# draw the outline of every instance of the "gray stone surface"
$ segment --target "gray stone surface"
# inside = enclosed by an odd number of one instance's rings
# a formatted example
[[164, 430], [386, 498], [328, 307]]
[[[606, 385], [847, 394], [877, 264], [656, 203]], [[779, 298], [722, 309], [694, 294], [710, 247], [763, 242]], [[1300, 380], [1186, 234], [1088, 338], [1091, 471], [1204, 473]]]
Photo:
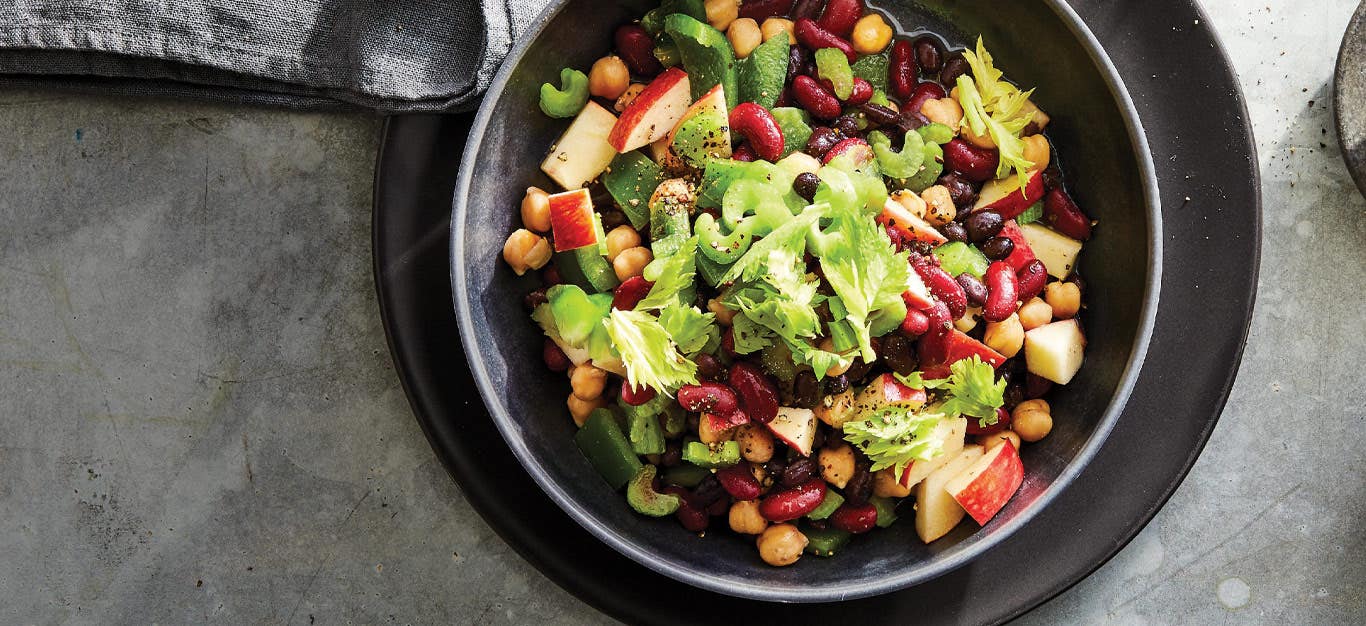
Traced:
[[[436, 461], [409, 413], [386, 352], [368, 264], [370, 184], [379, 125], [377, 119], [36, 92], [0, 93], [0, 151], [8, 160], [0, 185], [0, 518], [0, 623], [361, 622], [591, 623], [605, 620], [524, 563], [474, 514]], [[1212, 0], [1205, 2], [1241, 73], [1258, 135], [1266, 204], [1261, 294], [1243, 369], [1223, 419], [1189, 479], [1135, 543], [1077, 587], [1021, 620], [1025, 623], [1359, 623], [1366, 618], [1366, 455], [1359, 441], [1366, 412], [1357, 357], [1365, 351], [1361, 293], [1366, 287], [1366, 208], [1339, 159], [1328, 106], [1333, 54], [1353, 1]]]

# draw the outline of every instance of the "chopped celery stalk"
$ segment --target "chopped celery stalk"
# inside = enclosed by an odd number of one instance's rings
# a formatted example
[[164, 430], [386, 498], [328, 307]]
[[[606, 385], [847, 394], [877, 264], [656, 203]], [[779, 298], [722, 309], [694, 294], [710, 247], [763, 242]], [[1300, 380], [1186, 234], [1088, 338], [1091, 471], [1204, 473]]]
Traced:
[[577, 445], [593, 466], [613, 489], [619, 489], [633, 479], [642, 466], [641, 462], [632, 450], [611, 412], [604, 409], [598, 409], [592, 412], [574, 438]]
[[793, 107], [776, 107], [771, 112], [784, 137], [784, 148], [782, 154], [783, 159], [795, 152], [803, 150], [812, 133], [809, 116], [804, 110]]
[[681, 61], [681, 55], [678, 46], [670, 41], [666, 40], [657, 45], [653, 50], [653, 54], [662, 66], [666, 68], [677, 66]]
[[561, 85], [558, 89], [550, 83], [545, 83], [541, 85], [539, 105], [541, 109], [546, 115], [556, 118], [567, 118], [576, 116], [586, 104], [589, 98], [588, 77], [580, 71], [570, 68], [563, 68], [560, 74]]
[[[663, 412], [664, 417], [663, 428], [665, 436], [670, 438], [679, 436], [683, 433], [686, 426], [686, 414], [681, 406], [671, 401], [665, 405]], [[656, 397], [667, 397], [660, 394]]]
[[924, 147], [925, 155], [919, 173], [901, 182], [903, 187], [919, 194], [935, 184], [943, 171], [943, 150], [939, 144], [930, 141], [925, 143]]
[[834, 528], [823, 528], [807, 527], [802, 530], [808, 541], [804, 551], [815, 556], [828, 557], [832, 556], [846, 545], [852, 535], [846, 531]]
[[739, 444], [734, 441], [726, 441], [718, 445], [710, 446], [699, 441], [693, 441], [687, 443], [683, 450], [683, 460], [706, 469], [715, 469], [732, 466], [738, 464], [740, 460], [740, 453]]
[[935, 255], [939, 258], [941, 266], [946, 272], [955, 277], [963, 273], [968, 273], [979, 279], [983, 277], [990, 263], [985, 255], [974, 247], [962, 242], [951, 242], [940, 246], [934, 250]]
[[547, 290], [547, 296], [552, 314], [561, 337], [567, 344], [579, 346], [585, 344], [594, 328], [600, 325], [602, 319], [610, 309], [610, 297], [607, 301], [608, 308], [603, 308], [601, 300], [594, 300], [580, 288], [574, 285], [556, 285]]
[[674, 513], [681, 505], [681, 499], [676, 495], [656, 492], [653, 488], [653, 484], [657, 471], [655, 465], [644, 465], [637, 472], [627, 486], [626, 497], [629, 505], [636, 511], [644, 515], [655, 517], [662, 517]]
[[808, 518], [815, 520], [822, 520], [826, 519], [838, 509], [844, 502], [845, 498], [837, 492], [830, 489], [826, 489], [824, 498], [820, 504], [807, 515]]
[[869, 319], [869, 331], [871, 336], [877, 337], [885, 335], [897, 329], [904, 320], [907, 313], [905, 301], [895, 300], [888, 302], [886, 307], [873, 314]]
[[603, 183], [615, 202], [627, 216], [633, 228], [640, 229], [649, 224], [649, 201], [656, 188], [666, 179], [662, 169], [652, 160], [639, 151], [632, 151], [615, 156], [603, 178]]
[[791, 350], [784, 344], [779, 342], [762, 349], [760, 353], [760, 361], [764, 370], [785, 384], [790, 385], [798, 372]]
[[869, 103], [881, 106], [887, 106], [891, 103], [885, 92], [880, 89], [875, 89], [873, 94], [870, 99]]
[[676, 466], [664, 469], [661, 480], [665, 483], [688, 488], [696, 487], [705, 477], [711, 474], [710, 470], [688, 463], [683, 463]]
[[906, 132], [902, 149], [898, 153], [892, 150], [890, 138], [880, 131], [874, 131], [868, 134], [868, 140], [872, 148], [882, 172], [887, 176], [899, 179], [909, 178], [919, 172], [925, 156], [923, 138], [919, 133], [912, 131]]
[[883, 92], [881, 104], [886, 104], [885, 92], [888, 87], [888, 78], [889, 58], [885, 53], [876, 54], [863, 56], [851, 65], [851, 69], [855, 77], [862, 78], [870, 83], [876, 92]]
[[941, 145], [949, 142], [953, 139], [955, 135], [952, 129], [945, 125], [938, 123], [931, 123], [917, 129], [917, 132], [925, 142], [933, 142]]
[[842, 101], [848, 99], [852, 93], [854, 74], [847, 57], [842, 51], [836, 48], [823, 48], [816, 51], [814, 55], [818, 74], [822, 78], [828, 80], [832, 84], [835, 96]]
[[895, 508], [898, 502], [892, 498], [877, 496], [873, 496], [868, 500], [874, 506], [877, 511], [877, 519], [876, 523], [877, 527], [884, 528], [888, 527], [898, 519], [895, 513]]
[[698, 236], [699, 248], [704, 256], [719, 264], [727, 265], [734, 262], [747, 251], [752, 240], [752, 236], [747, 228], [737, 228], [728, 235], [723, 235], [719, 224], [710, 213], [701, 213], [695, 222], [694, 229]]

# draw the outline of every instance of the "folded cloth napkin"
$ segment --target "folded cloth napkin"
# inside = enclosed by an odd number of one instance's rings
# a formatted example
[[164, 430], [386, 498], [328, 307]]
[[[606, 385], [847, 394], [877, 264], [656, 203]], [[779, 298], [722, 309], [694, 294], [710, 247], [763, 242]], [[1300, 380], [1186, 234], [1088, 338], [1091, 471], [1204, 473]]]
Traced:
[[187, 97], [308, 109], [363, 108], [385, 113], [462, 111], [473, 108], [505, 55], [550, 0], [0, 0], [0, 83], [17, 86], [56, 85], [116, 93]]

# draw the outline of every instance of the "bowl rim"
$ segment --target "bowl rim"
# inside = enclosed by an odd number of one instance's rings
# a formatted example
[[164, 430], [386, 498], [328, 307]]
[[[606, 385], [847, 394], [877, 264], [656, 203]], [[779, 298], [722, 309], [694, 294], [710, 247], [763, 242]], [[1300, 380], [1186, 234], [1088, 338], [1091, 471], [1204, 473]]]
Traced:
[[661, 561], [647, 547], [598, 523], [594, 510], [584, 506], [557, 484], [518, 434], [518, 427], [506, 407], [489, 399], [495, 396], [473, 321], [463, 237], [474, 168], [484, 136], [514, 70], [541, 34], [572, 0], [553, 0], [533, 21], [505, 57], [493, 79], [473, 121], [462, 156], [459, 174], [453, 191], [449, 251], [452, 298], [462, 345], [481, 399], [512, 452], [537, 485], [574, 520], [598, 540], [661, 575], [713, 592], [761, 601], [803, 603], [834, 602], [889, 593], [930, 580], [967, 564], [1023, 527], [1065, 490], [1102, 447], [1131, 395], [1148, 352], [1161, 291], [1162, 263], [1161, 205], [1155, 166], [1140, 116], [1119, 73], [1099, 41], [1065, 0], [1041, 0], [1068, 28], [1096, 66], [1119, 109], [1138, 165], [1147, 223], [1147, 274], [1138, 327], [1115, 391], [1090, 437], [1067, 465], [1033, 503], [989, 535], [981, 536], [965, 549], [919, 567], [873, 581], [859, 581], [803, 588], [794, 594], [790, 588], [775, 589], [750, 580], [673, 567]]

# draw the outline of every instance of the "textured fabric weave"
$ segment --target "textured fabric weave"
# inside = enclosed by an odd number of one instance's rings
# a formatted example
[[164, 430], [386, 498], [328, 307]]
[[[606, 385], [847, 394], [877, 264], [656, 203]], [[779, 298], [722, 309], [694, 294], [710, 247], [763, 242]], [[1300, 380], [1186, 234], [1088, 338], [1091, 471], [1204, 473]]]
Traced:
[[85, 90], [160, 96], [187, 97], [300, 108], [366, 108], [382, 113], [462, 111], [474, 107], [506, 53], [550, 0], [0, 0], [0, 83], [14, 85], [63, 85]]

